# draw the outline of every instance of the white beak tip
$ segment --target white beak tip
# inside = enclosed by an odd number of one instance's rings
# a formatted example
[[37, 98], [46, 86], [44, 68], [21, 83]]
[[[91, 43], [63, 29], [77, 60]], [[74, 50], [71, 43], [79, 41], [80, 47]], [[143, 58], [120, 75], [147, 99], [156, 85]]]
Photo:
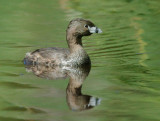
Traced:
[[102, 30], [98, 28], [98, 33], [102, 33]]
[[88, 27], [88, 28], [91, 34], [92, 33], [102, 33], [102, 30], [96, 27]]

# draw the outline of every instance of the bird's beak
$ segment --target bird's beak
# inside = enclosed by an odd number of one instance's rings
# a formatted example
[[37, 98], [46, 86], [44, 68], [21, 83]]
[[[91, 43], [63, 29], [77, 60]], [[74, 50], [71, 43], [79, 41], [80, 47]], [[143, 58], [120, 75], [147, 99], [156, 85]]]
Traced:
[[92, 27], [88, 26], [89, 32], [92, 33], [102, 33], [102, 30], [101, 29], [96, 27]]

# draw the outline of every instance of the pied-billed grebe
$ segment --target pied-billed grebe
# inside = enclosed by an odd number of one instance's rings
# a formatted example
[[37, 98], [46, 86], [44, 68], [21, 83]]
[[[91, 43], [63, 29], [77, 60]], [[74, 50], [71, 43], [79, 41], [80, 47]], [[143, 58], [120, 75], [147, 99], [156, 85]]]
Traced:
[[81, 111], [91, 109], [97, 106], [101, 103], [101, 99], [99, 98], [97, 98], [87, 94], [87, 95], [82, 93], [82, 85], [84, 81], [88, 75], [90, 71], [91, 67], [89, 64], [88, 65], [80, 66], [73, 67], [73, 66], [62, 66], [47, 67], [43, 65], [39, 65], [29, 66], [26, 67], [27, 71], [33, 72], [33, 74], [41, 78], [49, 79], [53, 80], [60, 79], [60, 80], [65, 79], [68, 77], [69, 77], [69, 81], [68, 85], [66, 89], [66, 100], [69, 107], [72, 111]]
[[93, 33], [100, 33], [102, 32], [101, 29], [97, 28], [91, 21], [79, 18], [71, 20], [66, 31], [66, 38], [68, 45], [69, 48], [68, 49], [62, 48], [53, 47], [47, 48], [38, 49], [30, 53], [26, 53], [26, 55], [24, 59], [24, 64], [27, 65], [33, 65], [38, 64], [52, 66], [59, 65], [70, 66], [79, 65], [77, 66], [82, 65], [87, 63], [90, 64], [90, 60], [89, 57], [83, 48], [82, 43], [82, 37], [91, 35]]

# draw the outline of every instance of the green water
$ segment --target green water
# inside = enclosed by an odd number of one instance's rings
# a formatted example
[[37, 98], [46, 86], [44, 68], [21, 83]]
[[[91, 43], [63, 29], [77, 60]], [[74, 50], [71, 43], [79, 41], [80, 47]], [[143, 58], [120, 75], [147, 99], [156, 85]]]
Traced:
[[[0, 121], [160, 121], [160, 65], [160, 58], [159, 54], [160, 42], [160, 0], [69, 0], [13, 0], [1, 0], [0, 3]], [[103, 32], [102, 34], [98, 34], [83, 38], [84, 47], [90, 57], [92, 62], [92, 66], [90, 74], [83, 83], [82, 92], [95, 97], [101, 98], [101, 104], [90, 110], [76, 112], [69, 109], [66, 100], [66, 90], [69, 79], [49, 80], [35, 76], [33, 73], [28, 73], [21, 61], [24, 57], [25, 53], [39, 48], [56, 46], [57, 47], [67, 47], [65, 40], [65, 31], [69, 21], [76, 17], [85, 18], [94, 22]]]

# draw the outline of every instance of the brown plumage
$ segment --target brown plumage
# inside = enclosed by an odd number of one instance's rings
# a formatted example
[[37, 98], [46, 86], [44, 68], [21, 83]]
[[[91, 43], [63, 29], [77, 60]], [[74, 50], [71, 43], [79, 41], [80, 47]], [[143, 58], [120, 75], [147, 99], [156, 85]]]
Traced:
[[101, 33], [102, 31], [94, 25], [91, 21], [79, 18], [72, 20], [69, 24], [66, 31], [66, 38], [69, 49], [64, 48], [60, 48], [54, 47], [38, 49], [30, 53], [26, 53], [26, 55], [24, 59], [24, 64], [27, 65], [37, 65], [37, 64], [50, 66], [59, 65], [73, 65], [71, 66], [77, 65], [90, 64], [90, 60], [89, 57], [83, 48], [82, 41], [82, 37], [91, 35], [93, 33]]

